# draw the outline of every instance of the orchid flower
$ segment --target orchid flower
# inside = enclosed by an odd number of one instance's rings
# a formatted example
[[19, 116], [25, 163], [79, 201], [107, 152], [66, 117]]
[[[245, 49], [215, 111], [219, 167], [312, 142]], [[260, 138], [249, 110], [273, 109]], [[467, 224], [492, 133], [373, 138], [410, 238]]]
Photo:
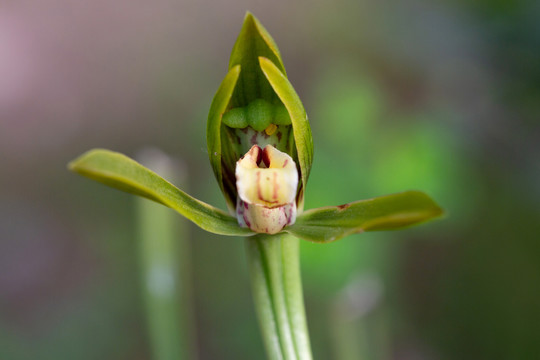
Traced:
[[207, 124], [207, 142], [209, 157], [215, 176], [227, 203], [228, 213], [192, 197], [143, 166], [121, 154], [101, 149], [90, 150], [69, 164], [70, 169], [80, 174], [118, 189], [148, 198], [173, 209], [206, 231], [223, 235], [245, 237], [255, 303], [268, 358], [273, 359], [312, 359], [303, 302], [299, 266], [299, 239], [321, 243], [335, 241], [350, 234], [368, 231], [397, 229], [427, 221], [442, 215], [443, 211], [428, 195], [418, 191], [411, 191], [344, 204], [303, 211], [305, 192], [313, 157], [313, 142], [307, 115], [297, 94], [289, 81], [277, 46], [267, 31], [251, 13], [247, 13], [243, 26], [231, 54], [228, 71], [211, 104]]

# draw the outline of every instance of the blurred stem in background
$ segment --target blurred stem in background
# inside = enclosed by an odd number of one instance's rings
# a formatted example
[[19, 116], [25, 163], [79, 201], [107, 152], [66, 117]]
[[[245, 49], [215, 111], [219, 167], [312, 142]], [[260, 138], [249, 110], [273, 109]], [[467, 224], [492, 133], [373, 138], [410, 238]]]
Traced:
[[[147, 323], [152, 359], [157, 360], [179, 360], [196, 358], [194, 313], [193, 311], [189, 236], [187, 223], [183, 218], [179, 218], [171, 209], [143, 198], [137, 197], [136, 202], [140, 257], [142, 290], [146, 308]], [[143, 149], [137, 158], [144, 165], [186, 189], [186, 171], [164, 153], [154, 149]]]
[[362, 273], [354, 276], [334, 298], [329, 314], [330, 332], [335, 359], [346, 360], [386, 360], [391, 358], [389, 338], [391, 334], [386, 325], [387, 310], [384, 303], [384, 287], [382, 277], [376, 273]]

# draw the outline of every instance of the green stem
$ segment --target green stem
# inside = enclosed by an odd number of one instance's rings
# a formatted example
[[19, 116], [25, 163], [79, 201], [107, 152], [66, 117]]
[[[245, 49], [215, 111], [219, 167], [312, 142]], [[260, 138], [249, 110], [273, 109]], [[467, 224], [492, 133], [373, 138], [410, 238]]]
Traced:
[[300, 360], [312, 359], [304, 307], [301, 282], [299, 262], [299, 240], [287, 234], [277, 235], [257, 235], [246, 239], [246, 244], [254, 301], [264, 342], [269, 359]]

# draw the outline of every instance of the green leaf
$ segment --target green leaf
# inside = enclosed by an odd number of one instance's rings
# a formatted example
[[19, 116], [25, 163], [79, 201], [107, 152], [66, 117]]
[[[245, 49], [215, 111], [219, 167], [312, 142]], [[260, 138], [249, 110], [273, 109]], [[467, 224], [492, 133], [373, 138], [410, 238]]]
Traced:
[[260, 56], [259, 60], [261, 69], [289, 113], [292, 123], [298, 158], [300, 166], [303, 185], [305, 188], [311, 167], [313, 158], [313, 143], [311, 131], [307, 116], [302, 104], [297, 94], [285, 75], [273, 62], [266, 58]]
[[285, 74], [285, 69], [282, 62], [278, 48], [271, 36], [258, 20], [249, 12], [247, 12], [244, 21], [243, 25], [232, 51], [229, 63], [229, 70], [237, 65], [241, 65], [242, 71], [232, 101], [232, 107], [242, 107], [257, 99], [264, 99], [274, 104], [277, 99], [275, 94], [262, 73], [258, 63], [258, 57], [261, 56], [268, 58]]
[[[207, 146], [211, 165], [219, 185], [226, 199], [227, 204], [230, 209], [234, 210], [236, 203], [236, 191], [234, 187], [228, 186], [223, 182], [222, 159], [221, 126], [223, 113], [227, 110], [234, 90], [241, 72], [241, 68], [238, 64], [237, 66], [232, 67], [222, 82], [212, 102], [209, 113], [207, 124]], [[229, 176], [234, 176], [234, 174], [229, 174]]]
[[345, 205], [326, 207], [309, 210], [298, 216], [294, 225], [288, 227], [284, 230], [304, 240], [323, 243], [334, 241], [350, 234], [366, 231], [391, 230], [413, 225], [433, 219], [442, 215], [443, 211], [429, 196], [422, 192], [416, 191], [408, 191], [406, 192], [353, 202]]
[[102, 149], [94, 149], [85, 153], [69, 164], [69, 169], [82, 175], [120, 190], [150, 199], [171, 208], [187, 218], [203, 229], [210, 232], [223, 235], [248, 236], [254, 234], [248, 229], [239, 227], [235, 218], [216, 208], [192, 197], [177, 188], [150, 170], [122, 154]]

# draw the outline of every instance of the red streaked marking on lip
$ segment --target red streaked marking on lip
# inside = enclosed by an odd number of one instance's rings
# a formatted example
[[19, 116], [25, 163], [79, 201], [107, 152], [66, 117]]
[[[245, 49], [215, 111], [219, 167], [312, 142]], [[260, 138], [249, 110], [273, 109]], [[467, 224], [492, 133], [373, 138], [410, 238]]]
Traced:
[[260, 163], [262, 158], [262, 152], [260, 147], [258, 145], [257, 148], [257, 156], [256, 163], [258, 167]]
[[245, 222], [248, 228], [251, 228], [251, 223], [246, 216], [247, 215], [243, 215], [244, 222]]
[[[256, 181], [257, 193], [258, 199], [265, 202], [269, 204], [275, 204], [279, 202], [277, 200], [271, 201], [270, 200], [265, 198], [263, 195], [261, 187], [261, 171], [257, 171], [256, 174]], [[277, 199], [277, 188], [279, 188], [279, 186], [277, 183], [277, 173], [274, 173], [273, 184], [274, 182], [274, 190], [273, 195], [274, 199]], [[266, 180], [269, 180], [268, 176]]]
[[283, 166], [284, 169], [288, 163], [288, 159], [285, 159]]
[[266, 147], [265, 147], [262, 152], [262, 159], [266, 167], [268, 168], [270, 165], [271, 160], [270, 160], [268, 148]]
[[262, 196], [260, 181], [260, 171], [257, 171], [256, 174], [256, 180], [257, 194], [259, 199], [264, 201], [263, 197]]

